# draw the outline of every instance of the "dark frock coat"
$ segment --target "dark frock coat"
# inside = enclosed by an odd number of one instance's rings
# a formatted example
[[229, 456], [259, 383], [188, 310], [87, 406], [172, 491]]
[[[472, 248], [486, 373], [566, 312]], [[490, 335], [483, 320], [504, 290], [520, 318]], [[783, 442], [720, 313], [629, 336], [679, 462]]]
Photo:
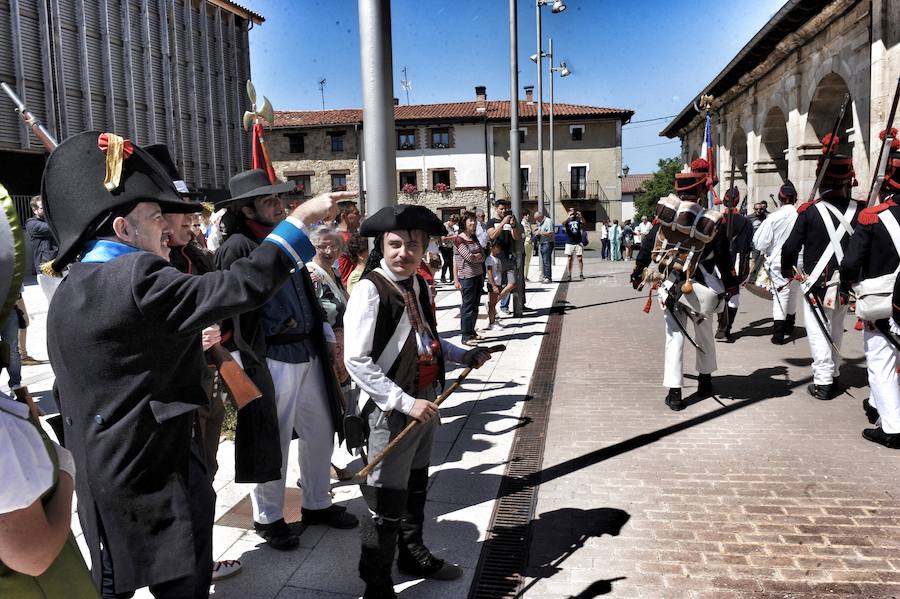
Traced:
[[80, 518], [94, 566], [94, 579], [100, 584], [100, 530], [102, 526], [114, 567], [115, 589], [121, 592], [190, 575], [195, 563], [188, 481], [188, 470], [194, 410], [207, 401], [198, 373], [206, 367], [199, 336], [204, 327], [264, 303], [288, 277], [293, 264], [275, 244], [263, 244], [249, 259], [234, 263], [229, 271], [218, 271], [199, 276], [180, 273], [165, 260], [147, 252], [128, 253], [105, 263], [74, 263], [52, 299], [48, 317], [48, 350], [55, 372], [68, 449], [72, 451], [79, 473], [76, 482]]

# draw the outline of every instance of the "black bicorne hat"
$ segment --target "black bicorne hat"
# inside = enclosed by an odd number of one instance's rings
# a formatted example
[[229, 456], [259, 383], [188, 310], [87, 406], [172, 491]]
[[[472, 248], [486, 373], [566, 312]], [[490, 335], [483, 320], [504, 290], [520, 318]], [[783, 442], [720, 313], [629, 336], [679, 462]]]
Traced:
[[215, 209], [231, 206], [240, 206], [258, 197], [263, 197], [271, 195], [292, 192], [296, 187], [296, 183], [291, 181], [275, 184], [270, 182], [267, 172], [261, 169], [254, 169], [239, 173], [230, 179], [229, 184], [230, 198], [215, 203]]
[[384, 207], [363, 221], [360, 227], [360, 235], [366, 237], [375, 237], [386, 232], [400, 230], [424, 230], [428, 236], [442, 236], [447, 234], [446, 228], [437, 215], [426, 207], [418, 205], [399, 204], [393, 207]]
[[[202, 198], [205, 194], [201, 192], [189, 190], [170, 153], [167, 145], [163, 144], [151, 144], [142, 148], [157, 161], [169, 175], [176, 190], [183, 196], [195, 198]], [[197, 211], [201, 210], [203, 206], [197, 205]]]
[[183, 213], [197, 212], [197, 205], [183, 200], [172, 184], [172, 180], [158, 162], [144, 150], [113, 134], [91, 131], [78, 134], [65, 140], [51, 154], [43, 171], [42, 194], [46, 219], [59, 245], [59, 253], [44, 272], [61, 273], [64, 268], [76, 260], [87, 242], [94, 238], [102, 225], [114, 214], [125, 214], [139, 202], [156, 202], [164, 212]]

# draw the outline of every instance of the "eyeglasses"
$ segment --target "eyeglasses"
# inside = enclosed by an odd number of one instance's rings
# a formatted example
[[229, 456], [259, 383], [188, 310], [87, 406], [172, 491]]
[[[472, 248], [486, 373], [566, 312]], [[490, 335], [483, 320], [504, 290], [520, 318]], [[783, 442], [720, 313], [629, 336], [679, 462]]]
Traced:
[[199, 224], [193, 224], [192, 227], [199, 228], [201, 228], [201, 225]]

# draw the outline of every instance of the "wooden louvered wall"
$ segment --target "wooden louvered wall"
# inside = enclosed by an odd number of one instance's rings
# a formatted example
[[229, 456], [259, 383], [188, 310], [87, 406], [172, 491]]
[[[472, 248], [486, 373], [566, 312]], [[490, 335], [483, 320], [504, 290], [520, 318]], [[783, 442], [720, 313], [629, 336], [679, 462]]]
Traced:
[[[189, 186], [199, 188], [225, 188], [230, 177], [249, 166], [248, 140], [241, 126], [241, 114], [250, 108], [244, 85], [250, 76], [247, 20], [202, 0], [0, 0], [0, 39], [9, 39], [12, 43], [0, 43], [0, 80], [11, 83], [29, 107], [59, 140], [85, 130], [111, 130], [139, 144], [167, 143]], [[25, 128], [6, 97], [0, 94], [0, 150], [41, 151], [41, 144]]]

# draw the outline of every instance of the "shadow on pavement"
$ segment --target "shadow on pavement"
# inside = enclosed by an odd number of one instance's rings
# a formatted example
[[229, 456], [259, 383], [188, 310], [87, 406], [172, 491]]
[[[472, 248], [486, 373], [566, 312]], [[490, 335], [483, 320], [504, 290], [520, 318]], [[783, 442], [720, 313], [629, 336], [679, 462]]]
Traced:
[[612, 591], [612, 583], [615, 582], [626, 579], [628, 577], [617, 577], [612, 579], [598, 580], [593, 583], [583, 591], [577, 595], [570, 596], [569, 599], [592, 599], [598, 596], [611, 593]]
[[566, 301], [566, 305], [563, 308], [564, 312], [568, 312], [576, 310], [601, 306], [637, 300], [646, 301], [646, 296], [640, 295], [631, 297], [584, 305], [573, 305]]

